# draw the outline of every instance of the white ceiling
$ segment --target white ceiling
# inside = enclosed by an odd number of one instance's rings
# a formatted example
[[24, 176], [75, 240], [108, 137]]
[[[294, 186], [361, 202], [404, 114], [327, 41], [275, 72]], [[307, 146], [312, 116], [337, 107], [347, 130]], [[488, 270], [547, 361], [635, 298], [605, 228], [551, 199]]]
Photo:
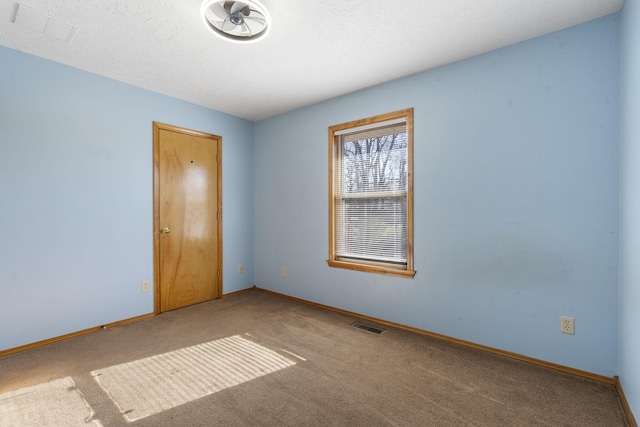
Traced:
[[240, 117], [255, 121], [388, 81], [426, 70], [617, 12], [623, 7], [623, 0], [262, 0], [272, 15], [272, 29], [267, 38], [254, 44], [242, 45], [227, 42], [216, 37], [205, 28], [199, 13], [201, 0], [17, 0], [22, 4], [78, 28], [70, 41], [63, 41], [14, 23], [17, 1], [0, 0], [0, 45], [15, 49]]

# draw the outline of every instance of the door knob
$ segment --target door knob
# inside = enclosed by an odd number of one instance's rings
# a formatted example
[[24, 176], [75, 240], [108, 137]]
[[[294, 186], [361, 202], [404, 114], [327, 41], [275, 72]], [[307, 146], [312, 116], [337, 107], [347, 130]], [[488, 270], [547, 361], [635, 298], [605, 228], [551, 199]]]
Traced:
[[166, 227], [162, 229], [161, 232], [162, 234], [166, 234], [170, 233], [170, 229], [167, 227]]

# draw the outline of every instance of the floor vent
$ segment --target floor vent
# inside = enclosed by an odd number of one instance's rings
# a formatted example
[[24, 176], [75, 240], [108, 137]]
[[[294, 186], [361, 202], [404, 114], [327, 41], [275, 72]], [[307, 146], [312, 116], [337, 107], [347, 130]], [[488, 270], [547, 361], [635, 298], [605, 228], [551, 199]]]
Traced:
[[351, 326], [361, 329], [377, 334], [381, 334], [386, 330], [384, 329], [368, 325], [357, 321], [351, 324], [353, 325]]

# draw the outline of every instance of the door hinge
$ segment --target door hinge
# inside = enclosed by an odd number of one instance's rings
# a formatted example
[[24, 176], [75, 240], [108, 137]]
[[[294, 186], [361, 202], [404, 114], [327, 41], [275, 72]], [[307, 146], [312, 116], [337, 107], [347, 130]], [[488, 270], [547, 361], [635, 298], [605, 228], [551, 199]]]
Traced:
[[217, 277], [219, 278], [221, 273], [220, 269], [217, 269]]
[[217, 220], [221, 220], [222, 215], [221, 212], [222, 211], [217, 211], [216, 214], [216, 218]]
[[220, 162], [220, 155], [218, 152], [216, 155], [216, 161], [219, 162]]

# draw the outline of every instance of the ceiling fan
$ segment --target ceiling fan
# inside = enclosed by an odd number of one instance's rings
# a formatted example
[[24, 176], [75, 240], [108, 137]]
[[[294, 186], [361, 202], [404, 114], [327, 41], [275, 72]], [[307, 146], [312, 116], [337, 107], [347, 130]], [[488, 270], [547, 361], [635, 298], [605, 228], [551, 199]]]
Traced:
[[257, 0], [229, 1], [219, 0], [205, 0], [201, 7], [201, 14], [206, 27], [214, 34], [226, 40], [241, 43], [248, 43], [255, 42], [264, 38], [268, 33], [270, 29], [271, 19], [267, 10], [261, 2]]

